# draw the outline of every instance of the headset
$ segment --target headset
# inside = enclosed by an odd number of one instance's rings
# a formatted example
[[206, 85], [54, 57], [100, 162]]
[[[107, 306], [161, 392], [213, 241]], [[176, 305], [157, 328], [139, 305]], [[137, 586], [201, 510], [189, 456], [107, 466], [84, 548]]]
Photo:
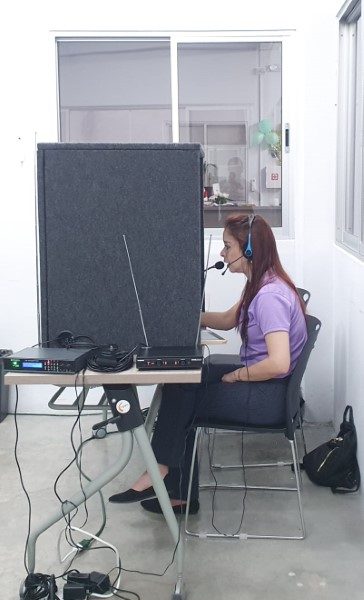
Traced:
[[[249, 226], [248, 234], [248, 238], [243, 250], [243, 256], [249, 260], [250, 261], [252, 261], [253, 257], [252, 235], [252, 225], [254, 221], [255, 217], [255, 215], [249, 215], [248, 219], [248, 228]], [[243, 223], [246, 223], [246, 220], [244, 220]]]
[[[244, 245], [242, 249], [243, 254], [233, 261], [228, 263], [225, 269], [222, 273], [222, 275], [226, 275], [225, 274], [229, 268], [229, 266], [244, 257], [250, 262], [251, 262], [253, 258], [252, 235], [252, 225], [256, 215], [250, 215], [241, 222], [242, 226], [247, 223], [249, 228], [248, 231], [248, 236], [247, 241]], [[214, 265], [215, 269], [216, 268], [220, 269], [220, 262], [219, 262]]]
[[98, 348], [97, 344], [95, 343], [93, 339], [86, 335], [74, 335], [72, 331], [67, 330], [63, 330], [56, 337], [55, 341], [60, 347], [67, 348], [79, 348], [92, 349], [93, 347]]

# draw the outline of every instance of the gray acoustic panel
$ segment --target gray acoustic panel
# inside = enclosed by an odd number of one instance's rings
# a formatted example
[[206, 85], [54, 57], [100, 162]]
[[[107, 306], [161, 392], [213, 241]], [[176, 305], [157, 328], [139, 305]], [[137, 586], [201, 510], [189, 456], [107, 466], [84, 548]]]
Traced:
[[194, 345], [198, 327], [203, 277], [202, 167], [203, 157], [201, 146], [194, 144], [38, 144], [38, 178], [40, 329], [42, 342], [53, 340], [63, 330], [92, 337], [97, 344], [117, 343], [123, 350], [145, 341], [140, 316], [123, 237], [125, 234], [133, 268], [149, 345]]

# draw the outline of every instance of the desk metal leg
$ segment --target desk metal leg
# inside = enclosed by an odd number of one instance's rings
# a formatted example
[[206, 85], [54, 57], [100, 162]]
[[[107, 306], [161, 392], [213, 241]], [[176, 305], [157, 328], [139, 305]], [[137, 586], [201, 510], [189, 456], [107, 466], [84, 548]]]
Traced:
[[147, 470], [150, 476], [165, 519], [176, 545], [177, 573], [177, 580], [172, 600], [181, 600], [185, 597], [182, 590], [183, 556], [183, 539], [180, 539], [180, 531], [176, 517], [172, 509], [169, 497], [159, 470], [158, 465], [149, 440], [152, 426], [159, 406], [162, 385], [158, 385], [152, 401], [152, 411], [147, 424], [148, 432], [146, 430], [142, 413], [140, 407], [136, 387], [132, 385], [105, 385], [104, 388], [109, 404], [114, 416], [120, 416], [117, 426], [120, 431], [132, 430], [144, 459]]
[[30, 572], [34, 572], [35, 566], [35, 546], [38, 537], [54, 524], [81, 504], [87, 499], [99, 491], [102, 487], [108, 483], [122, 471], [130, 459], [133, 446], [133, 438], [131, 430], [121, 434], [122, 446], [120, 456], [116, 462], [94, 480], [84, 486], [84, 492], [81, 491], [64, 504], [30, 534], [28, 542], [27, 554], [28, 558], [28, 568]]
[[145, 428], [147, 433], [150, 440], [154, 423], [158, 413], [161, 401], [162, 390], [163, 386], [161, 384], [157, 385], [157, 386], [152, 399], [145, 423]]
[[177, 580], [172, 600], [182, 600], [185, 596], [183, 588], [183, 553], [184, 548], [183, 537], [181, 537], [180, 528], [172, 508], [168, 494], [163, 481], [161, 477], [157, 461], [151, 447], [148, 435], [143, 425], [134, 429], [134, 434], [145, 462], [147, 470], [152, 480], [153, 486], [162, 509], [164, 517], [172, 535], [175, 544], [178, 544], [176, 552], [177, 564]]

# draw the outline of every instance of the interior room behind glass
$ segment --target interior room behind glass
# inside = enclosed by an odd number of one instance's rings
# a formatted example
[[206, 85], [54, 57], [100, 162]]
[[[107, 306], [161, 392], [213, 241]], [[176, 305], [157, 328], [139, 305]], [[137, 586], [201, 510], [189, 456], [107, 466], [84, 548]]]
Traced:
[[177, 44], [178, 106], [178, 140], [173, 138], [172, 127], [173, 107], [171, 91], [172, 72], [169, 38], [131, 39], [100, 38], [91, 40], [58, 40], [59, 74], [60, 142], [201, 143], [205, 153], [204, 176], [204, 205], [205, 227], [222, 227], [226, 216], [233, 212], [262, 214], [274, 228], [282, 226], [282, 48], [280, 42], [185, 42]]

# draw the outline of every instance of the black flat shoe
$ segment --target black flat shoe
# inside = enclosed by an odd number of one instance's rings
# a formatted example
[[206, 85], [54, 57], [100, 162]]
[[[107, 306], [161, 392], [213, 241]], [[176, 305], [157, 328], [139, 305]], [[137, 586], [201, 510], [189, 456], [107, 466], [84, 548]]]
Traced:
[[[141, 506], [146, 510], [153, 513], [158, 514], [163, 514], [158, 498], [154, 498], [150, 500], [145, 500], [141, 502]], [[197, 513], [199, 509], [199, 500], [191, 500], [190, 505], [189, 514], [193, 515]], [[186, 504], [177, 506], [172, 506], [173, 512], [177, 515], [186, 514]]]
[[130, 488], [124, 492], [113, 495], [108, 500], [113, 503], [129, 503], [138, 502], [144, 500], [148, 498], [152, 498], [156, 496], [154, 489], [151, 485], [150, 487], [142, 491], [137, 491]]

